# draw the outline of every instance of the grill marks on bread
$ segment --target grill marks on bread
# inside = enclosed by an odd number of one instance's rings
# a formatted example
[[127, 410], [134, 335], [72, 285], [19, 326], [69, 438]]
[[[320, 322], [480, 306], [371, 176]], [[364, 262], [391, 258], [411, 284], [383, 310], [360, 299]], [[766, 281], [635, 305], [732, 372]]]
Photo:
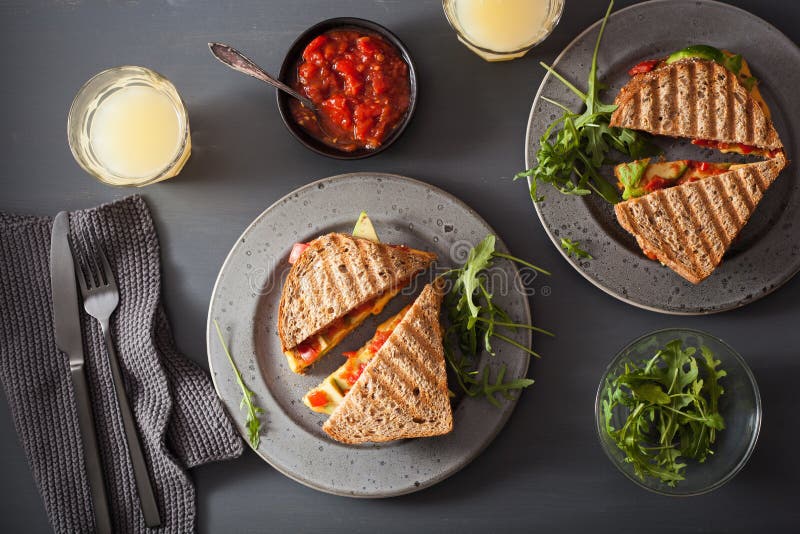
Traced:
[[398, 439], [440, 435], [452, 431], [452, 413], [448, 393], [441, 327], [439, 321], [442, 293], [441, 287], [428, 284], [382, 347], [368, 364], [353, 387], [323, 426], [323, 430], [333, 438], [344, 443], [383, 442]]
[[635, 237], [643, 249], [655, 253], [660, 261], [692, 283], [698, 283], [710, 275], [720, 262], [729, 245], [745, 225], [766, 191], [787, 163], [782, 153], [776, 158], [747, 165], [725, 173], [654, 192], [645, 196], [628, 200], [615, 205], [615, 213], [620, 224]]
[[293, 266], [285, 282], [278, 312], [278, 332], [284, 352], [295, 347], [350, 311], [385, 293], [405, 286], [413, 276], [427, 268], [435, 258], [434, 254], [378, 243], [344, 234], [332, 233], [320, 237], [312, 241]]
[[772, 123], [733, 73], [713, 61], [694, 59], [686, 59], [659, 67], [652, 71], [634, 76], [619, 93], [615, 101], [618, 107], [611, 117], [611, 126], [647, 131], [652, 134], [695, 139], [704, 139], [730, 143], [738, 143], [770, 150], [780, 148], [782, 144]]

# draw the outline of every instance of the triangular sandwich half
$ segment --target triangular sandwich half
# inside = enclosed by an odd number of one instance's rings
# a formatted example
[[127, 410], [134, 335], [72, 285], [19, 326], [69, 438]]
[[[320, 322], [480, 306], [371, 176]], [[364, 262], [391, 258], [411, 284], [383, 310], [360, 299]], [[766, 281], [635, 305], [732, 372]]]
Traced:
[[323, 430], [336, 440], [348, 444], [389, 441], [399, 439], [435, 436], [450, 432], [453, 426], [452, 413], [448, 392], [444, 352], [442, 342], [442, 331], [439, 319], [443, 290], [437, 285], [428, 284], [363, 370], [353, 385], [323, 425]]
[[396, 314], [379, 325], [371, 339], [356, 351], [342, 353], [347, 359], [341, 366], [332, 373], [319, 385], [308, 392], [303, 398], [303, 403], [313, 411], [330, 415], [341, 402], [346, 394], [350, 391], [367, 366], [403, 319], [410, 308], [411, 303]]
[[427, 268], [436, 258], [435, 254], [401, 246], [379, 243], [345, 234], [329, 233], [309, 242], [295, 260], [284, 284], [278, 312], [278, 334], [291, 371], [301, 373], [344, 338], [371, 314], [378, 314], [389, 300], [411, 281], [414, 276]]
[[620, 91], [614, 103], [618, 106], [611, 118], [611, 126], [644, 131], [652, 134], [693, 139], [696, 144], [722, 150], [772, 157], [784, 147], [771, 121], [757, 101], [732, 72], [716, 62], [702, 59], [684, 59], [671, 63], [662, 65], [649, 72], [636, 75]]
[[708, 277], [720, 263], [727, 249], [745, 225], [766, 191], [787, 163], [780, 151], [775, 158], [755, 163], [732, 166], [728, 171], [652, 192], [615, 204], [615, 212], [619, 223], [634, 236], [646, 255], [661, 262], [689, 281], [696, 284]]

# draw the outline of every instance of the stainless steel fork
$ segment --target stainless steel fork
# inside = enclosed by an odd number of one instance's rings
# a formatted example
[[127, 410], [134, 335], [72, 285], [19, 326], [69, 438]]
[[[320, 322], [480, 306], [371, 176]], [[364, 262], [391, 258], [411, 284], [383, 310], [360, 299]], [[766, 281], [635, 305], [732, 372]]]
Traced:
[[109, 324], [111, 316], [117, 308], [119, 301], [119, 293], [113, 272], [103, 251], [94, 233], [90, 232], [83, 235], [83, 246], [77, 246], [77, 261], [76, 270], [83, 298], [85, 312], [99, 321], [104, 335], [116, 395], [122, 418], [128, 449], [131, 459], [141, 507], [146, 525], [151, 528], [159, 526], [161, 522], [158, 509], [132, 413], [125, 390], [118, 360], [111, 335]]

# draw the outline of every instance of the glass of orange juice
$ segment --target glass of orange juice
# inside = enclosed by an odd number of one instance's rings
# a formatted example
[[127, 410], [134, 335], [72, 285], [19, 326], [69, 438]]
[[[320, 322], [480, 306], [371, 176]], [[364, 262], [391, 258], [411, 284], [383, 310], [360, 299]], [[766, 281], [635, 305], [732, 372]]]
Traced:
[[128, 186], [143, 186], [173, 177], [179, 173], [190, 155], [191, 145], [188, 115], [185, 106], [173, 84], [159, 74], [147, 68], [135, 66], [122, 66], [103, 71], [93, 77], [80, 89], [73, 102], [68, 115], [68, 141], [73, 154], [80, 166], [103, 182], [113, 185]]
[[443, 8], [448, 21], [458, 35], [459, 40], [474, 52], [488, 61], [502, 61], [521, 57], [550, 34], [558, 23], [564, 8], [564, 0], [443, 0]]

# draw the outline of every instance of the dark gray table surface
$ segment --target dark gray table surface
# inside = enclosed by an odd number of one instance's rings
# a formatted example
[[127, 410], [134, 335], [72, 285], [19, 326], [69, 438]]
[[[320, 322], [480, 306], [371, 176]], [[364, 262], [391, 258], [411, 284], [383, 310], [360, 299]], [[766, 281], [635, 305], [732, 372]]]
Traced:
[[[166, 304], [180, 349], [206, 368], [204, 333], [207, 305], [217, 272], [229, 249], [244, 227], [272, 202], [297, 187], [323, 176], [362, 170], [393, 172], [427, 181], [455, 194], [477, 210], [499, 233], [514, 253], [553, 270], [552, 279], [535, 281], [538, 294], [531, 299], [537, 324], [556, 331], [559, 338], [534, 340], [544, 358], [530, 368], [536, 384], [524, 394], [506, 428], [477, 460], [447, 481], [417, 494], [386, 500], [354, 500], [318, 493], [283, 477], [249, 451], [239, 460], [197, 468], [191, 473], [198, 490], [199, 532], [430, 530], [576, 532], [718, 532], [787, 532], [800, 525], [797, 379], [800, 374], [800, 278], [747, 308], [708, 317], [669, 317], [633, 308], [602, 293], [570, 268], [543, 233], [523, 184], [509, 180], [523, 165], [523, 142], [530, 105], [543, 73], [537, 61], [551, 61], [576, 34], [603, 15], [605, 1], [569, 0], [561, 23], [547, 42], [523, 59], [503, 64], [486, 64], [457, 42], [437, 1], [195, 1], [189, 0], [102, 2], [75, 0], [3, 0], [0, 4], [3, 84], [0, 88], [0, 210], [40, 214], [87, 207], [135, 192], [104, 186], [85, 175], [72, 159], [65, 136], [67, 110], [77, 88], [97, 70], [121, 64], [141, 64], [162, 72], [177, 85], [190, 110], [194, 154], [179, 178], [141, 190], [154, 213], [161, 241]], [[751, 461], [731, 483], [710, 495], [683, 500], [652, 495], [630, 483], [607, 461], [596, 440], [593, 419], [594, 390], [608, 360], [624, 342], [650, 330], [669, 326], [689, 326], [709, 331], [728, 341], [747, 358], [760, 384], [765, 411], [761, 437]], [[361, 16], [387, 25], [407, 43], [419, 67], [420, 99], [415, 118], [398, 144], [373, 159], [340, 163], [309, 152], [288, 135], [280, 121], [272, 91], [219, 65], [207, 52], [206, 43], [215, 39], [239, 46], [264, 66], [277, 72], [284, 53], [297, 34], [316, 21], [333, 16]], [[47, 532], [47, 520], [3, 400], [0, 411], [0, 532]], [[741, 0], [732, 2], [771, 22], [796, 42], [800, 40], [800, 5], [782, 0]]]

